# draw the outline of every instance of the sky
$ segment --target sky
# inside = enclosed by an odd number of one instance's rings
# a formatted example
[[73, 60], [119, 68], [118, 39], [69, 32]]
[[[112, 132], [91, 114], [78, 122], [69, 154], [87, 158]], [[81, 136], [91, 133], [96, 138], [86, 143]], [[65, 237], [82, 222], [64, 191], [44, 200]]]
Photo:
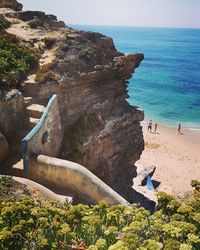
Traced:
[[24, 10], [40, 10], [50, 14], [55, 14], [59, 20], [63, 20], [68, 24], [77, 24], [100, 25], [132, 26], [157, 27], [177, 27], [196, 28], [200, 28], [200, 0], [17, 0], [24, 5]]

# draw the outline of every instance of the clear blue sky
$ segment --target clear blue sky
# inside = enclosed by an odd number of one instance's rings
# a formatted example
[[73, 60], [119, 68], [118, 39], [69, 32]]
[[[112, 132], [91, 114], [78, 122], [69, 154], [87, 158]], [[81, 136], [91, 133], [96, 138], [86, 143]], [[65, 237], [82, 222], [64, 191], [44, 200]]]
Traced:
[[166, 27], [189, 27], [200, 28], [200, 0], [17, 0], [24, 5], [24, 10], [41, 10], [47, 13], [56, 15], [59, 19], [64, 21], [68, 24], [80, 24], [103, 25], [141, 26]]

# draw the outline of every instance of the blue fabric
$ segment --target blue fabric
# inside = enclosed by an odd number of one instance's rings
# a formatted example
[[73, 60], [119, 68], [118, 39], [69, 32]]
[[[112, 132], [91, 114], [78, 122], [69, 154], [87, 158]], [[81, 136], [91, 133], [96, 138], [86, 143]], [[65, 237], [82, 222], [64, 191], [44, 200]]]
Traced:
[[147, 179], [147, 188], [150, 190], [155, 190], [155, 189], [152, 182], [151, 178], [148, 174]]

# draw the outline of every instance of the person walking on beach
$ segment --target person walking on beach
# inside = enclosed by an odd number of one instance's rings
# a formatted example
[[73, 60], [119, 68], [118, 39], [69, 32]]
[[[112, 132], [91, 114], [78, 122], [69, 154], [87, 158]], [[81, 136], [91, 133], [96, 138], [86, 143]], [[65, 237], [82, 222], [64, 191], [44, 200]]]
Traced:
[[179, 122], [178, 127], [178, 134], [182, 134], [181, 129], [181, 124]]
[[150, 133], [152, 129], [152, 120], [150, 120], [147, 130], [148, 132], [150, 129]]
[[156, 122], [154, 129], [154, 133], [156, 134], [157, 133], [157, 129], [158, 125]]

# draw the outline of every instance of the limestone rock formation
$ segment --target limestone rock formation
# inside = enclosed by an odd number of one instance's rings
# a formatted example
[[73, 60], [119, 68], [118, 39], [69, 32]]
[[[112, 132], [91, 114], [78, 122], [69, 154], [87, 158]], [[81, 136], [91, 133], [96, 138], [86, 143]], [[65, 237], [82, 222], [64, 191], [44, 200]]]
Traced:
[[7, 8], [11, 9], [15, 11], [21, 11], [23, 7], [23, 5], [19, 3], [15, 0], [0, 0], [0, 8]]
[[151, 176], [153, 175], [156, 169], [156, 166], [154, 166], [144, 167], [137, 164], [137, 176], [134, 180], [134, 184], [136, 184], [140, 186], [142, 185], [146, 185], [146, 179], [148, 175]]
[[[24, 126], [24, 119], [25, 121], [24, 114], [24, 100], [22, 95], [19, 91], [15, 89], [11, 90], [3, 88], [2, 89], [2, 85], [1, 85], [0, 86], [0, 132], [2, 132], [10, 142], [16, 139], [17, 139], [18, 134], [21, 128], [22, 130]], [[0, 84], [1, 84], [3, 83], [1, 81]]]
[[20, 13], [19, 14], [19, 18], [24, 21], [29, 23], [30, 27], [33, 28], [44, 27], [46, 24], [46, 26], [50, 26], [56, 28], [65, 27], [65, 23], [61, 21], [58, 21], [56, 16], [52, 15], [47, 15], [43, 12], [39, 11], [25, 11]]
[[[144, 144], [142, 130], [140, 123], [144, 117], [143, 111], [136, 107], [130, 106], [126, 99], [128, 97], [127, 90], [128, 80], [143, 59], [144, 55], [139, 53], [129, 55], [118, 52], [115, 47], [112, 39], [98, 33], [80, 31], [61, 25], [57, 28], [55, 16], [46, 15], [41, 12], [19, 12], [12, 14], [6, 13], [6, 17], [12, 24], [6, 31], [11, 34], [15, 35], [22, 44], [33, 49], [40, 59], [40, 69], [28, 78], [22, 85], [22, 90], [23, 95], [31, 97], [45, 103], [55, 92], [58, 96], [61, 118], [64, 131], [62, 150], [60, 157], [77, 162], [85, 166], [118, 192], [123, 195], [132, 185], [132, 179], [136, 174], [136, 169], [134, 165], [139, 158], [144, 148]], [[45, 20], [52, 20], [47, 26]], [[31, 29], [30, 22], [36, 26]]]
[[139, 158], [144, 147], [142, 131], [140, 123], [143, 119], [143, 112], [135, 107], [131, 107], [126, 100], [127, 96], [127, 79], [131, 77], [134, 70], [139, 64], [143, 58], [143, 54], [126, 55], [119, 53], [115, 48], [112, 39], [106, 37], [97, 33], [81, 32], [75, 31], [73, 37], [62, 43], [58, 49], [57, 55], [55, 61], [54, 71], [60, 84], [59, 89], [59, 95], [62, 103], [61, 108], [61, 113], [65, 130], [65, 134], [63, 144], [63, 158], [70, 159], [76, 161], [87, 167], [95, 174], [116, 190], [121, 194], [125, 192], [127, 186], [131, 186], [132, 182], [132, 178], [136, 175], [135, 171], [134, 164]]

